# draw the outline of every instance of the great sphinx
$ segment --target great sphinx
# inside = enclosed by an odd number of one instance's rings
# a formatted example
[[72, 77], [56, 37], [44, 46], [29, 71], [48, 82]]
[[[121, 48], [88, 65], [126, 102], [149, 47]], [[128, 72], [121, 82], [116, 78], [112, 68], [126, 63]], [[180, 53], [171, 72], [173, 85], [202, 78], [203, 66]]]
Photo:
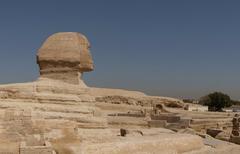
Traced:
[[[39, 72], [40, 76], [37, 80], [32, 82], [11, 84], [0, 85], [0, 108], [5, 108], [21, 110], [31, 110], [31, 113], [37, 118], [37, 112], [45, 111], [50, 112], [47, 114], [41, 113], [42, 118], [58, 119], [67, 120], [78, 122], [76, 124], [82, 127], [107, 127], [106, 119], [102, 117], [100, 109], [94, 105], [95, 98], [89, 91], [90, 88], [88, 88], [82, 79], [83, 72], [88, 72], [93, 70], [93, 62], [91, 54], [89, 50], [90, 44], [86, 37], [80, 33], [72, 32], [64, 32], [62, 33], [57, 33], [52, 35], [45, 41], [37, 52], [37, 63], [39, 66]], [[69, 117], [65, 112], [73, 114]], [[55, 110], [55, 114], [50, 113]], [[79, 113], [75, 115], [74, 113]]]
[[[59, 150], [65, 148], [75, 154], [81, 153], [90, 154], [102, 153], [109, 154], [115, 153], [118, 154], [122, 153], [126, 154], [135, 153], [179, 153], [203, 149], [204, 145], [201, 138], [195, 135], [178, 134], [166, 129], [159, 128], [168, 123], [157, 118], [173, 119], [174, 121], [168, 125], [171, 126], [188, 127], [189, 119], [181, 119], [180, 116], [170, 113], [174, 111], [166, 107], [176, 107], [180, 108], [184, 106], [183, 102], [177, 99], [165, 97], [149, 96], [141, 92], [118, 89], [98, 88], [87, 86], [82, 78], [84, 73], [93, 71], [94, 65], [90, 50], [90, 44], [87, 38], [82, 34], [75, 32], [60, 32], [52, 35], [45, 40], [37, 52], [37, 63], [39, 66], [39, 77], [33, 82], [0, 85], [0, 141], [8, 141], [5, 146], [11, 146], [17, 149], [20, 142], [24, 141], [27, 144], [20, 144], [20, 149], [15, 151], [25, 154], [26, 145], [30, 142], [35, 143], [35, 137], [42, 142], [44, 140], [55, 145], [54, 150]], [[121, 137], [120, 132], [125, 132]], [[1, 152], [1, 142], [0, 143], [0, 154]]]
[[102, 95], [117, 94], [124, 95], [145, 96], [145, 94], [138, 92], [128, 91], [116, 89], [109, 89], [88, 87], [84, 82], [82, 78], [84, 72], [88, 72], [93, 71], [94, 67], [93, 60], [91, 54], [89, 50], [90, 44], [87, 38], [83, 35], [79, 33], [75, 32], [62, 32], [54, 34], [47, 38], [37, 52], [37, 63], [39, 66], [39, 72], [40, 76], [36, 81], [25, 83], [10, 84], [4, 85], [0, 85], [0, 89], [1, 93], [0, 97], [6, 97], [10, 98], [19, 97], [18, 93], [21, 93], [25, 96], [34, 97], [35, 94], [41, 92], [49, 92], [57, 94], [74, 94], [95, 95], [93, 96]]
[[[90, 43], [84, 35], [76, 32], [60, 32], [52, 35], [45, 40], [37, 52], [37, 56], [36, 57], [40, 75], [38, 79], [32, 82], [0, 85], [0, 111], [2, 107], [5, 113], [5, 109], [30, 110], [34, 117], [38, 118], [39, 112], [43, 119], [55, 119], [70, 120], [80, 127], [84, 127], [103, 128], [107, 127], [107, 122], [100, 107], [96, 103], [96, 98], [103, 96], [116, 95], [129, 95], [146, 96], [142, 93], [123, 90], [98, 88], [88, 87], [84, 82], [82, 78], [83, 73], [86, 72], [92, 71], [94, 67], [92, 57], [89, 49], [90, 47]], [[46, 111], [48, 112], [41, 112]]]

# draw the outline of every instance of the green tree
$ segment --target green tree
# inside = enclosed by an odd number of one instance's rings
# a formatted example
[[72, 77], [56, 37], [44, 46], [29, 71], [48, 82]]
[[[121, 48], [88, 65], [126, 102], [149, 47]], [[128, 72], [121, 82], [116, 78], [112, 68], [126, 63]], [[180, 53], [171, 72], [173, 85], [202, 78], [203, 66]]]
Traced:
[[235, 105], [240, 106], [240, 101], [236, 100], [232, 100], [232, 105]]
[[221, 111], [222, 109], [222, 108], [231, 106], [232, 104], [232, 102], [229, 96], [226, 94], [219, 92], [213, 92], [215, 93], [208, 94], [208, 95], [201, 98], [200, 100], [200, 104], [208, 106], [210, 111]]

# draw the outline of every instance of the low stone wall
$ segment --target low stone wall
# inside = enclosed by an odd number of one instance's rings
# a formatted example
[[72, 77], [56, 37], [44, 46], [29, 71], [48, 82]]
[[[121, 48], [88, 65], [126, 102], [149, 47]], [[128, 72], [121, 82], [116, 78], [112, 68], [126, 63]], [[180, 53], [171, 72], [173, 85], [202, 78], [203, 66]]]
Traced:
[[152, 121], [148, 121], [148, 125], [149, 127], [158, 128], [160, 127], [165, 128], [167, 125], [167, 121], [165, 120], [150, 120]]
[[137, 114], [133, 113], [117, 113], [113, 114], [108, 114], [108, 116], [121, 116], [134, 117], [141, 117], [142, 118], [146, 116], [143, 114], [139, 114], [135, 113]]
[[153, 115], [152, 114], [151, 119], [152, 120], [148, 121], [148, 125], [149, 127], [153, 127], [157, 128], [159, 127], [171, 129], [181, 129], [190, 127], [191, 118], [181, 118], [180, 116], [165, 114], [167, 115], [163, 114], [159, 114], [161, 115]]
[[152, 115], [151, 118], [153, 120], [165, 120], [169, 123], [175, 123], [179, 122], [181, 118], [179, 117], [181, 116], [169, 115], [159, 114], [161, 115]]
[[30, 146], [25, 143], [27, 142], [21, 142], [20, 147], [20, 154], [55, 154], [54, 150], [53, 150], [51, 145], [50, 142], [45, 142], [44, 145], [34, 146]]

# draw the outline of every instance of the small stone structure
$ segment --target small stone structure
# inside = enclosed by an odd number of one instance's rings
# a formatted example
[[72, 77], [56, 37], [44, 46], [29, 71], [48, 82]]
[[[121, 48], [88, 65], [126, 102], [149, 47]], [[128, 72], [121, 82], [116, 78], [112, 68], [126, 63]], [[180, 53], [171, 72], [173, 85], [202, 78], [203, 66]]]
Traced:
[[127, 135], [138, 136], [143, 136], [143, 132], [139, 130], [129, 130], [121, 128], [120, 130], [120, 134], [122, 137], [126, 137]]
[[45, 140], [44, 144], [36, 146], [36, 145], [33, 146], [28, 144], [25, 142], [21, 142], [20, 147], [20, 154], [56, 154], [52, 147], [51, 143], [46, 141]]
[[191, 119], [189, 118], [180, 117], [180, 116], [172, 114], [166, 113], [162, 113], [160, 114], [154, 115], [156, 114], [151, 115], [151, 119], [152, 120], [148, 121], [148, 126], [151, 127], [160, 127], [172, 129], [178, 129], [187, 128], [191, 125], [190, 124]]
[[149, 128], [150, 127], [157, 128], [162, 127], [160, 128], [164, 128], [168, 125], [167, 124], [166, 120], [149, 120], [148, 123]]
[[235, 144], [240, 144], [240, 127], [239, 129], [240, 123], [240, 118], [238, 114], [235, 114], [235, 115], [232, 121], [233, 126], [232, 127], [232, 133], [230, 138], [230, 142], [237, 143]]
[[142, 116], [142, 118], [146, 116], [145, 115], [143, 111], [138, 111], [132, 112], [130, 111], [126, 113], [120, 113], [108, 114], [108, 116], [121, 116], [126, 117], [124, 116], [129, 117], [134, 117], [139, 118], [137, 117], [141, 118]]
[[189, 105], [189, 104], [185, 106], [184, 109], [190, 111], [204, 112], [207, 112], [208, 110], [208, 106], [196, 105], [197, 104], [191, 105]]
[[211, 136], [215, 138], [219, 133], [223, 132], [224, 131], [220, 129], [216, 129], [210, 128], [206, 130], [206, 133]]
[[232, 121], [233, 126], [232, 129], [232, 135], [235, 136], [239, 136], [240, 134], [239, 123], [240, 125], [240, 118], [238, 114], [235, 114], [235, 115]]

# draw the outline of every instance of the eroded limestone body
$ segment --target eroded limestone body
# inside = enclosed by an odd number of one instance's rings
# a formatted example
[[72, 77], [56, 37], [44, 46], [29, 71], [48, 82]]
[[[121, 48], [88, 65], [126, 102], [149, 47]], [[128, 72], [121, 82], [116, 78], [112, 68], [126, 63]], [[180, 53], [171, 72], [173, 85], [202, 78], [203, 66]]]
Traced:
[[[117, 89], [94, 88], [86, 86], [81, 77], [83, 73], [93, 70], [93, 61], [89, 49], [90, 45], [86, 37], [79, 33], [67, 32], [54, 34], [45, 41], [39, 50], [37, 56], [37, 60], [40, 70], [40, 78], [33, 82], [16, 84], [0, 85], [0, 153], [9, 152], [20, 154], [34, 150], [35, 153], [51, 152], [53, 148], [57, 153], [78, 154], [91, 154], [102, 153], [107, 154], [148, 153], [157, 153], [172, 154], [190, 152], [194, 150], [201, 152], [206, 147], [199, 136], [183, 134], [178, 134], [168, 129], [160, 128], [166, 126], [176, 129], [184, 123], [188, 128], [190, 119], [184, 119], [174, 114], [175, 110], [169, 107], [182, 108], [184, 105], [181, 100], [164, 97], [156, 97], [148, 96], [141, 92], [132, 91]], [[238, 151], [240, 148], [223, 143], [228, 146], [224, 152], [234, 149]], [[125, 137], [121, 137], [119, 129], [127, 130]], [[21, 144], [19, 149], [19, 143], [23, 141], [27, 143]], [[52, 147], [47, 144], [41, 144], [51, 142]], [[214, 147], [209, 150], [216, 150]], [[27, 144], [30, 140], [31, 144]]]

